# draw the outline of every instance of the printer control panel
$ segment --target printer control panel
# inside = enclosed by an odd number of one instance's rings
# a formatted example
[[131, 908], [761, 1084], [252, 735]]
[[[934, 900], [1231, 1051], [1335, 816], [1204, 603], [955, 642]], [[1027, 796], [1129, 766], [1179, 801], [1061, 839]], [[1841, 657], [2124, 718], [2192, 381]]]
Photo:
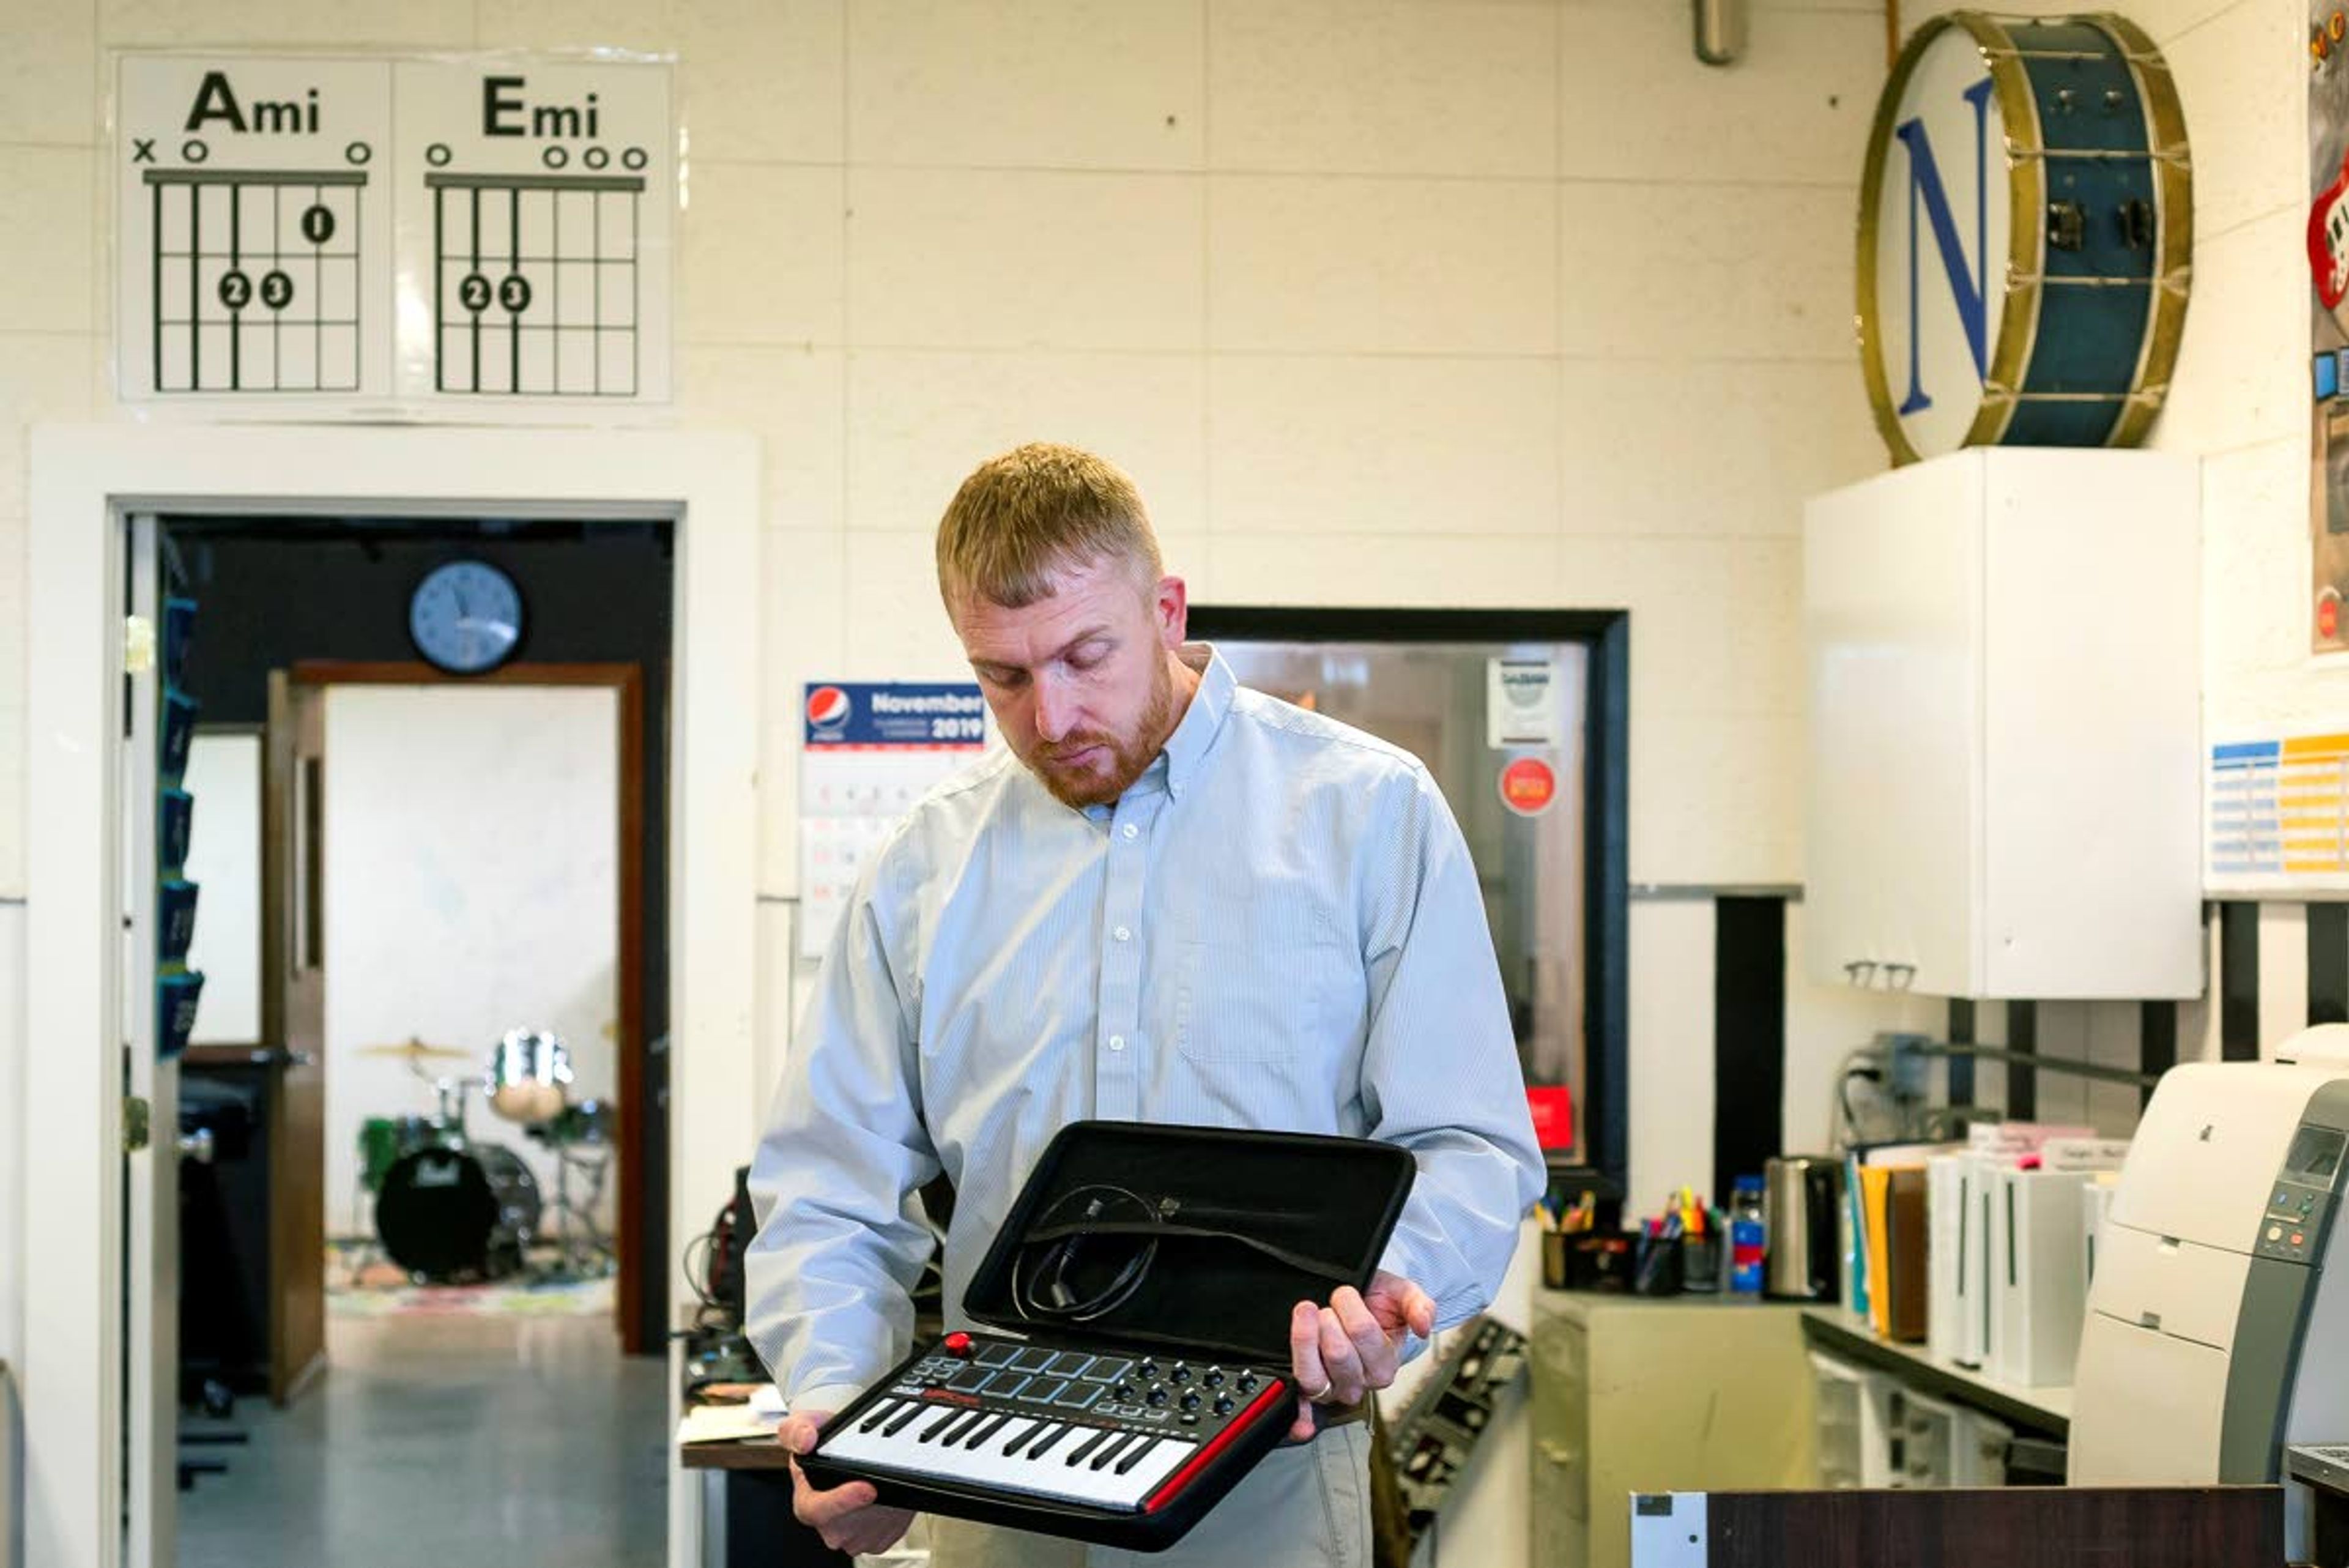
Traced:
[[2349, 1141], [2349, 1131], [2306, 1123], [2298, 1127], [2269, 1198], [2255, 1242], [2255, 1255], [2305, 1263], [2313, 1261], [2322, 1241], [2334, 1187]]

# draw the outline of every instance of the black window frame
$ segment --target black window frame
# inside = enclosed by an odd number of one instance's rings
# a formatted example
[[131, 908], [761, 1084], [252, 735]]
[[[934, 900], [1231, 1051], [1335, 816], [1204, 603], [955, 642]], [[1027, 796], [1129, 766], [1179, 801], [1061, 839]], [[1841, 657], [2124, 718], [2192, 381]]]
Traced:
[[1629, 612], [1621, 609], [1343, 607], [1203, 604], [1189, 608], [1188, 636], [1201, 641], [1386, 644], [1535, 641], [1572, 642], [1586, 649], [1585, 898], [1585, 1045], [1584, 1163], [1571, 1166], [1554, 1156], [1553, 1187], [1571, 1191], [1588, 1187], [1606, 1198], [1623, 1196], [1629, 1156], [1628, 1075]]

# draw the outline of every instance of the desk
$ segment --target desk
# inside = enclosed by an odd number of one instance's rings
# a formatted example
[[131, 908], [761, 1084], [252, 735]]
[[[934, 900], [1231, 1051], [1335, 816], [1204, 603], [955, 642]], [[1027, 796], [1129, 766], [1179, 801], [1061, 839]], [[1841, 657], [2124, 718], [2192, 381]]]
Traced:
[[2075, 1568], [2085, 1563], [2125, 1564], [2129, 1568], [2284, 1568], [2285, 1544], [2282, 1490], [2274, 1486], [2158, 1488], [2039, 1488], [1968, 1490], [1878, 1490], [1640, 1497], [1632, 1568], [1678, 1568], [1692, 1563], [1718, 1568]]
[[2306, 1552], [2322, 1568], [2341, 1568], [2349, 1563], [2349, 1476], [2341, 1466], [2341, 1450], [2335, 1447], [2288, 1446], [2284, 1451], [2284, 1478], [2309, 1489]]
[[771, 1438], [680, 1446], [679, 1463], [688, 1472], [700, 1472], [706, 1487], [715, 1487], [720, 1492], [717, 1518], [704, 1532], [704, 1562], [730, 1568], [848, 1568], [853, 1559], [828, 1547], [792, 1513], [789, 1453]]

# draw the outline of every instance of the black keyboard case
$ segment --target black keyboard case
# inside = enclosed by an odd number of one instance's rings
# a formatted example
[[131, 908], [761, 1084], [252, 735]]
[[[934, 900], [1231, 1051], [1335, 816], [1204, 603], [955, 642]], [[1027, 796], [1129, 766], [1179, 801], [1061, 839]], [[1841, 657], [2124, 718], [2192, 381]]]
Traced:
[[[1417, 1165], [1408, 1151], [1390, 1144], [1336, 1137], [1093, 1120], [1066, 1126], [1044, 1149], [965, 1293], [965, 1315], [973, 1323], [1050, 1348], [1221, 1360], [1258, 1369], [1289, 1389], [1289, 1314], [1299, 1300], [1324, 1303], [1340, 1284], [1366, 1289], [1406, 1201]], [[1246, 1429], [1235, 1429], [1215, 1460], [1155, 1512], [1133, 1512], [1023, 1497], [943, 1480], [916, 1480], [827, 1459], [822, 1443], [800, 1462], [811, 1483], [824, 1489], [859, 1479], [875, 1486], [880, 1503], [1133, 1550], [1160, 1551], [1176, 1542], [1285, 1435], [1296, 1411], [1293, 1398], [1279, 1397]], [[1153, 1235], [1159, 1249], [1130, 1295], [1104, 1315], [1079, 1324], [1040, 1320], [1014, 1293], [1014, 1266], [1025, 1248], [1047, 1246], [1071, 1228], [1071, 1195], [1099, 1187], [1137, 1195], [1160, 1216], [1148, 1227], [1097, 1225], [1094, 1233]], [[845, 1431], [944, 1342], [924, 1345], [827, 1423], [825, 1435]]]

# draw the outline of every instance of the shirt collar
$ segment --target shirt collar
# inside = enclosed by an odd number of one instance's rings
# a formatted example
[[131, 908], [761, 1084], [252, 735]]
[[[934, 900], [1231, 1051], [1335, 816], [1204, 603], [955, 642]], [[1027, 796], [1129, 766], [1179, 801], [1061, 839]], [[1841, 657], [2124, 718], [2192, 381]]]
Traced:
[[1201, 677], [1184, 716], [1165, 743], [1163, 753], [1169, 794], [1179, 798], [1210, 751], [1231, 707], [1237, 682], [1229, 666], [1209, 643], [1184, 643], [1178, 656]]

